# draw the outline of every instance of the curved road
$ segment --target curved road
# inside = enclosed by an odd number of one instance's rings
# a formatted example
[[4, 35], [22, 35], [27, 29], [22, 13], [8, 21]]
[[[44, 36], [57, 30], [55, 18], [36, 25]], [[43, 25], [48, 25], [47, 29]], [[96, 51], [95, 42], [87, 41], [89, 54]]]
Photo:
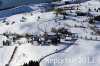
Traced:
[[[59, 50], [49, 54], [41, 58], [38, 62], [41, 63], [41, 61], [45, 59], [45, 58], [54, 54], [58, 53], [67, 49], [72, 45], [73, 45], [76, 40], [74, 40], [74, 41], [65, 47]], [[37, 26], [39, 30], [45, 33], [45, 31], [43, 31], [43, 30], [40, 26], [41, 24], [49, 22], [52, 22], [53, 20], [60, 19], [60, 17], [58, 18], [53, 19], [46, 21], [41, 22], [43, 23], [38, 24], [38, 26]], [[58, 22], [57, 21], [57, 23], [58, 23]], [[58, 26], [58, 25], [57, 24], [57, 26]]]
[[55, 52], [49, 54], [43, 57], [39, 60], [39, 63], [41, 63], [41, 61], [45, 59], [45, 58], [54, 54], [58, 53], [67, 49], [76, 42], [76, 40], [71, 43], [69, 44], [71, 45], [68, 45], [65, 47]]
[[[54, 21], [55, 20], [62, 18], [60, 16], [59, 18], [49, 19], [51, 20], [44, 21], [38, 24], [37, 28], [41, 31], [45, 33], [45, 31], [43, 31], [43, 29], [39, 26], [42, 24]], [[58, 22], [57, 21], [57, 23], [58, 23]]]

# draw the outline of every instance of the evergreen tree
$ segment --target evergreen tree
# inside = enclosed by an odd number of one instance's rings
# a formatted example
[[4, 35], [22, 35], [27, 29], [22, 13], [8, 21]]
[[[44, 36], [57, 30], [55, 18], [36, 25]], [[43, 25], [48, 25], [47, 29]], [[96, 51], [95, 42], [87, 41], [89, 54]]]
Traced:
[[36, 66], [40, 66], [38, 61], [34, 62], [36, 63]]
[[53, 45], [57, 45], [57, 38], [52, 38], [51, 41]]
[[6, 45], [5, 41], [3, 41], [3, 46]]
[[29, 62], [29, 66], [35, 66], [34, 62], [32, 60], [30, 61]]
[[28, 66], [27, 62], [26, 64], [25, 62], [23, 66]]
[[66, 16], [63, 16], [64, 21], [66, 18]]

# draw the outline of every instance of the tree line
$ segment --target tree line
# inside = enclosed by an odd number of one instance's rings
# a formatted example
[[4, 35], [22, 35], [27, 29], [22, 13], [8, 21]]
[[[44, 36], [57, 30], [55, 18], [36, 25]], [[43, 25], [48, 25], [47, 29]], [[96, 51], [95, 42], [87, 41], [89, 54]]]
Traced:
[[24, 63], [23, 66], [40, 66], [38, 61], [31, 61], [33, 60], [29, 61], [29, 63]]

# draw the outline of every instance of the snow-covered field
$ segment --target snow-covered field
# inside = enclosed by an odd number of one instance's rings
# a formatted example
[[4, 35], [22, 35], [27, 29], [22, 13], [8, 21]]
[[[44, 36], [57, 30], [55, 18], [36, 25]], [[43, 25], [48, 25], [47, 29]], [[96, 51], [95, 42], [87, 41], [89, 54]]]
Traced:
[[99, 66], [100, 64], [100, 59], [99, 61], [100, 57], [100, 52], [99, 54], [100, 47], [100, 43], [99, 45], [100, 41], [99, 42], [97, 41], [90, 41], [86, 40], [88, 41], [84, 40], [79, 40], [76, 42], [74, 43], [78, 45], [74, 45], [70, 47], [66, 50], [62, 52], [52, 55], [46, 58], [41, 62], [41, 66], [67, 66], [65, 65], [70, 66]]
[[[2, 13], [0, 16], [4, 18], [0, 18], [0, 66], [5, 66], [9, 61], [13, 53], [15, 46], [19, 47], [16, 50], [12, 60], [9, 64], [9, 66], [20, 66], [24, 64], [24, 63], [28, 63], [31, 60], [35, 61], [39, 61], [41, 58], [46, 57], [41, 61], [40, 64], [40, 66], [100, 66], [100, 52], [99, 54], [100, 46], [100, 34], [98, 35], [93, 35], [90, 33], [94, 32], [90, 27], [95, 25], [100, 27], [100, 21], [98, 21], [98, 23], [94, 25], [89, 24], [87, 20], [88, 20], [89, 17], [87, 16], [79, 16], [75, 17], [72, 15], [75, 15], [75, 11], [78, 11], [73, 9], [71, 13], [70, 10], [65, 11], [70, 15], [66, 15], [66, 18], [68, 19], [62, 20], [63, 16], [61, 15], [56, 16], [55, 12], [53, 11], [49, 11], [41, 13], [41, 8], [44, 9], [44, 8], [40, 6], [44, 6], [45, 5], [36, 4], [35, 6], [29, 5], [31, 6], [27, 6], [32, 9], [30, 13], [30, 11], [26, 13], [19, 13], [19, 11], [21, 9], [15, 10], [14, 9], [9, 11], [9, 10], [5, 12], [1, 11], [0, 13]], [[31, 43], [27, 43], [26, 39], [23, 39], [23, 38], [18, 41], [22, 42], [21, 46], [18, 42], [14, 43], [13, 42], [11, 46], [3, 46], [3, 40], [7, 40], [7, 37], [3, 36], [3, 33], [16, 33], [22, 35], [29, 33], [33, 35], [39, 35], [44, 33], [43, 31], [50, 33], [52, 28], [60, 28], [58, 27], [63, 27], [67, 28], [70, 32], [77, 34], [78, 38], [78, 40], [72, 45], [69, 44], [73, 42], [61, 40], [61, 44], [60, 42], [57, 46], [49, 45], [37, 45], [36, 43], [32, 44]], [[79, 10], [83, 12], [87, 12], [89, 8], [92, 10], [100, 8], [100, 1], [90, 0], [92, 1], [88, 1], [78, 4], [70, 4], [67, 6], [78, 6]], [[100, 9], [99, 12], [91, 11], [89, 12], [94, 16], [100, 15]], [[13, 12], [14, 13], [16, 12], [20, 14], [12, 15]], [[64, 7], [67, 5], [63, 5], [59, 7]], [[45, 56], [49, 54], [52, 55], [45, 57]], [[76, 26], [83, 26], [81, 27], [74, 27]], [[56, 51], [58, 51], [60, 52], [55, 53]], [[26, 20], [23, 20], [23, 16], [24, 18]], [[63, 51], [60, 51], [58, 50], [62, 50], [63, 49]], [[61, 20], [58, 19], [61, 18]], [[6, 24], [9, 23], [9, 25]], [[55, 54], [53, 54], [50, 53], [54, 53]], [[81, 22], [84, 21], [86, 22]], [[65, 49], [62, 48], [67, 48]], [[9, 14], [10, 12], [11, 14]], [[83, 28], [84, 27], [86, 28]]]

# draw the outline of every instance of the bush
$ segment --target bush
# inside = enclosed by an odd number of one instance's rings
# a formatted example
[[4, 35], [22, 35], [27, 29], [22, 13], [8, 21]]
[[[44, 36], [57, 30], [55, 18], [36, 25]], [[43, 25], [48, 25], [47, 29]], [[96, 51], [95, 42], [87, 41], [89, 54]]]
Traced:
[[89, 22], [90, 24], [94, 24], [96, 22], [92, 19], [90, 19]]
[[63, 16], [64, 21], [66, 18], [66, 16]]
[[24, 17], [21, 18], [24, 20], [26, 20], [26, 18]]
[[100, 10], [100, 8], [97, 9]]
[[53, 29], [52, 27], [51, 32], [57, 33], [57, 31], [54, 27]]
[[9, 25], [8, 21], [6, 24], [7, 25]]
[[66, 12], [62, 12], [61, 15], [68, 15]]
[[10, 24], [14, 24], [16, 22], [14, 21]]
[[63, 32], [65, 28], [63, 27], [62, 27], [58, 29], [58, 32], [61, 33]]
[[89, 11], [91, 11], [90, 7], [88, 10]]
[[65, 10], [62, 8], [58, 8], [54, 11], [58, 14], [60, 14]]
[[4, 20], [1, 22], [4, 23], [8, 21]]
[[4, 65], [7, 66], [9, 66], [9, 64]]
[[21, 19], [20, 22], [25, 22], [25, 20]]

